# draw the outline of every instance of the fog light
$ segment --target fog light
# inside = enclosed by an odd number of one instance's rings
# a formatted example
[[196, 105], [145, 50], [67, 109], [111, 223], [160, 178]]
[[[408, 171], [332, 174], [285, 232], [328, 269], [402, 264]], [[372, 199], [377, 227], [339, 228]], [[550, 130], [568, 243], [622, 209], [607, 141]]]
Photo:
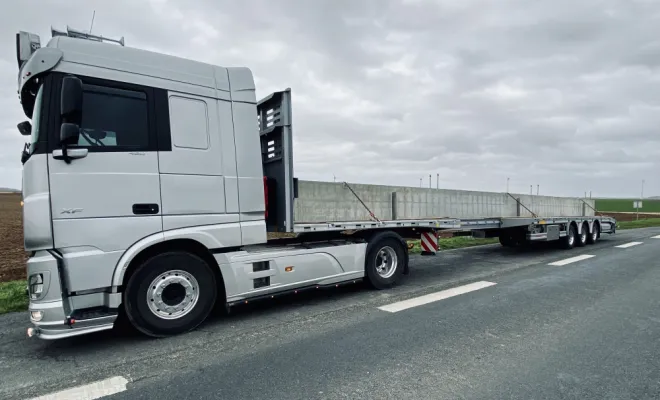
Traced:
[[43, 318], [44, 312], [40, 310], [36, 311], [31, 311], [31, 319], [36, 322], [38, 322], [42, 320]]

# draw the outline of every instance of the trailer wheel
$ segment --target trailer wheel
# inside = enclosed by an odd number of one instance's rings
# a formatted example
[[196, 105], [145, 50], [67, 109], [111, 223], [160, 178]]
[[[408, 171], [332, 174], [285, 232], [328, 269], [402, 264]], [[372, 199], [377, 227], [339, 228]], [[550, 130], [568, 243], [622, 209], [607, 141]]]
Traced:
[[137, 268], [127, 283], [124, 295], [124, 302], [127, 316], [134, 327], [148, 336], [161, 337], [179, 334], [192, 330], [205, 320], [213, 308], [217, 297], [217, 288], [215, 276], [209, 266], [202, 258], [184, 251], [174, 251], [156, 255], [148, 259]]
[[594, 222], [592, 231], [587, 240], [589, 244], [595, 244], [597, 241], [599, 237], [600, 233], [600, 227], [598, 223], [599, 222]]
[[407, 259], [403, 239], [398, 235], [392, 232], [382, 232], [372, 236], [367, 247], [365, 265], [365, 273], [369, 284], [376, 289], [385, 289], [390, 288], [399, 282], [406, 267]]
[[561, 244], [564, 249], [571, 249], [575, 246], [576, 238], [577, 234], [575, 226], [571, 224], [568, 229], [567, 234], [566, 236], [562, 238]]
[[576, 246], [581, 247], [585, 246], [587, 243], [588, 238], [589, 234], [588, 229], [588, 225], [584, 223], [581, 227], [581, 231], [579, 235], [577, 235], [576, 239]]

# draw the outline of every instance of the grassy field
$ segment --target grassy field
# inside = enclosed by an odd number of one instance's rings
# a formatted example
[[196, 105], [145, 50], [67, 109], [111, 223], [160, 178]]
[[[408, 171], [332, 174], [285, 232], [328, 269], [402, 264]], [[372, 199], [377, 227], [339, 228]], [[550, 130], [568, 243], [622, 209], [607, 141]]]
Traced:
[[26, 293], [26, 280], [17, 280], [19, 281], [4, 282], [0, 283], [0, 314], [11, 312], [23, 311], [27, 309], [28, 303], [28, 297]]
[[618, 229], [632, 229], [641, 228], [656, 227], [660, 226], [660, 218], [647, 218], [649, 219], [644, 219], [629, 221], [622, 221], [617, 223]]
[[[633, 212], [637, 211], [633, 206], [633, 202], [640, 199], [595, 199], [595, 207], [598, 211], [607, 212]], [[647, 199], [642, 201], [642, 208], [638, 211], [651, 213], [660, 212], [660, 200], [653, 200]]]

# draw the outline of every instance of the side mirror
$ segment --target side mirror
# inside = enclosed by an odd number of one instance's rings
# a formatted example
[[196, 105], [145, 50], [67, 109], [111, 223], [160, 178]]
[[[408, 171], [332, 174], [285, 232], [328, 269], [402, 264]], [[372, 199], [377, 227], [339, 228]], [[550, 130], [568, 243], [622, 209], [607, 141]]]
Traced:
[[60, 130], [60, 142], [62, 146], [77, 145], [79, 140], [80, 130], [78, 125], [71, 123], [62, 123]]
[[83, 91], [82, 82], [78, 77], [67, 76], [62, 79], [60, 112], [64, 122], [72, 123], [77, 125], [81, 124], [82, 104]]
[[23, 121], [17, 125], [19, 132], [24, 136], [30, 136], [32, 127], [30, 122], [28, 121]]

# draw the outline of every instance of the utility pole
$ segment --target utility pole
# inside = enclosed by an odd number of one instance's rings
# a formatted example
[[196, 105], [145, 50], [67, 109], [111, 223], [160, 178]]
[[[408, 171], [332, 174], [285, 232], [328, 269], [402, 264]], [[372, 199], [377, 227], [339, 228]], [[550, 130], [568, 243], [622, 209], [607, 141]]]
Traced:
[[530, 196], [533, 195], [533, 185], [530, 185]]
[[432, 175], [430, 173], [429, 175], [429, 189], [430, 189], [432, 188], [431, 183], [431, 179]]
[[540, 185], [538, 183], [537, 185], [537, 192], [536, 194], [538, 197], [540, 189]]
[[507, 177], [506, 192], [509, 193], [509, 183], [510, 179], [511, 178]]
[[646, 180], [642, 179], [642, 184], [641, 189], [640, 200], [636, 211], [637, 211], [636, 219], [639, 220], [639, 209], [643, 206], [642, 202], [643, 198], [644, 186], [645, 181]]
[[437, 173], [436, 182], [436, 189], [439, 189], [439, 173]]
[[422, 188], [422, 182], [423, 178], [420, 178], [420, 188]]

